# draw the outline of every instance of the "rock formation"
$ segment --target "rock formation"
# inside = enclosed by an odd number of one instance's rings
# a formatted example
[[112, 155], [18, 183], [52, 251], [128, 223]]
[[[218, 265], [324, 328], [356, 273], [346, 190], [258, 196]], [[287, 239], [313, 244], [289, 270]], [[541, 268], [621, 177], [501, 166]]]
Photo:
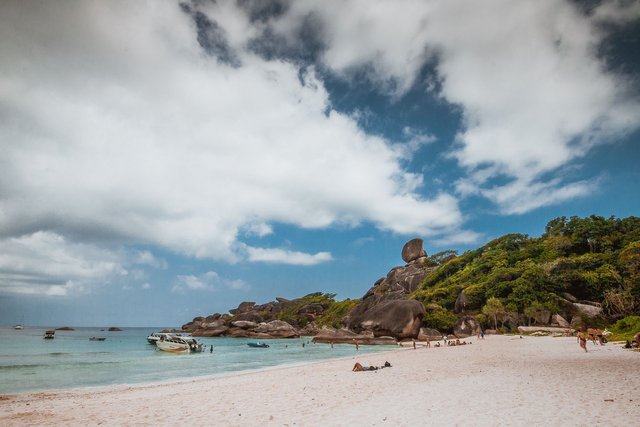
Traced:
[[472, 316], [463, 316], [457, 320], [453, 328], [454, 334], [457, 337], [464, 338], [475, 335], [480, 331], [481, 327], [480, 323]]

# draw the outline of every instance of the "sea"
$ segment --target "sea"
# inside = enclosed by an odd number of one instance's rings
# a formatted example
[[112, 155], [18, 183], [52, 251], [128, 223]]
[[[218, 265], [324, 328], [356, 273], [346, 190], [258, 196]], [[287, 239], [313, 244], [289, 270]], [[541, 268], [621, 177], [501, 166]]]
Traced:
[[[260, 369], [282, 365], [302, 364], [327, 359], [344, 357], [396, 348], [392, 346], [359, 346], [358, 350], [351, 344], [312, 344], [311, 337], [259, 340], [268, 344], [270, 348], [251, 348], [246, 343], [258, 340], [240, 338], [197, 338], [208, 347], [205, 353], [173, 354], [158, 350], [156, 346], [148, 343], [146, 336], [163, 328], [124, 328], [118, 332], [110, 332], [105, 328], [79, 327], [72, 331], [56, 330], [54, 340], [43, 339], [44, 332], [50, 328], [26, 326], [21, 330], [16, 330], [12, 327], [0, 327], [0, 394], [54, 390], [122, 384], [152, 383]], [[89, 337], [105, 337], [105, 341], [91, 341]]]

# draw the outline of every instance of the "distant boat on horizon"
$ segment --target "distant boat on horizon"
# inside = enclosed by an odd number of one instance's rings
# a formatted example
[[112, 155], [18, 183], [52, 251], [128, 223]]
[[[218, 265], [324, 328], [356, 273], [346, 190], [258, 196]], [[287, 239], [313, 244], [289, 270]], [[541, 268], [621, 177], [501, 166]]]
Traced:
[[14, 328], [16, 330], [20, 330], [24, 329], [24, 316], [23, 316], [20, 323], [15, 325]]

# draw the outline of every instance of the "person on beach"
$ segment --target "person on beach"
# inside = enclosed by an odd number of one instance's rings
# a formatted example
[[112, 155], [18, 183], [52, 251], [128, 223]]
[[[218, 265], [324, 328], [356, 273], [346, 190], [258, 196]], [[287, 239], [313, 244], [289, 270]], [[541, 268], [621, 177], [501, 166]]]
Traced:
[[579, 344], [581, 348], [583, 348], [585, 352], [588, 352], [586, 346], [587, 340], [583, 332], [579, 332], [577, 336], [577, 339]]
[[443, 337], [443, 341], [446, 346], [447, 343], [447, 335], [444, 335]]
[[213, 351], [213, 345], [211, 345], [210, 349], [210, 353], [214, 352]]
[[393, 366], [387, 361], [386, 360], [384, 364], [382, 367], [372, 366], [364, 366], [359, 363], [357, 361], [352, 369], [352, 372], [369, 371], [374, 371], [380, 369]]
[[412, 343], [414, 351], [416, 348], [416, 344], [415, 339], [412, 339]]
[[431, 347], [430, 340], [430, 339], [427, 335], [426, 340], [425, 348], [429, 348]]

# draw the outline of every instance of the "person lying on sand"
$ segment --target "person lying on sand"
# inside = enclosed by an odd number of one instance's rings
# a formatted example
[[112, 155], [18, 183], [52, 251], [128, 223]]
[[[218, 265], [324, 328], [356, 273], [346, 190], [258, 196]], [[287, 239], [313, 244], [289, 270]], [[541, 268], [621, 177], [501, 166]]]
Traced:
[[358, 362], [357, 361], [352, 369], [352, 372], [369, 371], [373, 371], [387, 367], [391, 367], [392, 366], [387, 360], [384, 365], [382, 367], [372, 366], [364, 366], [362, 365]]

